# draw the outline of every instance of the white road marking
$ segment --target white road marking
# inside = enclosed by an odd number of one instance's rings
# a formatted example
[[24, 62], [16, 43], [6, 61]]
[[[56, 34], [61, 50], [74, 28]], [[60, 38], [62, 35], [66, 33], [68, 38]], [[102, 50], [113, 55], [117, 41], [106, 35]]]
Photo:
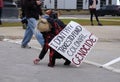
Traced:
[[105, 69], [113, 71], [113, 72], [120, 73], [120, 69], [117, 69], [113, 67], [107, 66], [104, 67], [100, 64], [99, 63], [86, 60], [85, 60], [82, 62], [87, 63], [101, 68], [105, 68]]
[[[9, 42], [21, 45], [22, 40], [20, 39], [13, 40], [9, 39], [3, 39], [3, 41]], [[40, 49], [41, 50], [42, 49], [41, 45], [40, 47], [38, 43], [38, 45], [34, 45], [33, 42], [34, 43], [37, 41], [35, 40], [31, 40], [30, 45], [31, 43], [32, 45], [33, 43], [32, 47], [32, 48], [36, 49]]]
[[101, 66], [106, 67], [110, 65], [111, 65], [120, 61], [120, 57], [119, 57], [115, 59]]

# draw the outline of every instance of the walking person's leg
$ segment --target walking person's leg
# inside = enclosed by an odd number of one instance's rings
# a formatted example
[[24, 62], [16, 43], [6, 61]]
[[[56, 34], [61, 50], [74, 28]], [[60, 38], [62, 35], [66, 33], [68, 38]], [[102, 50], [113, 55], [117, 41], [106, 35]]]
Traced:
[[94, 25], [93, 20], [93, 9], [89, 9], [90, 11], [90, 17], [91, 25]]
[[2, 25], [1, 16], [2, 18], [2, 8], [0, 8], [0, 25]]
[[31, 26], [31, 22], [32, 22], [29, 18], [28, 20], [27, 29], [26, 29], [23, 40], [22, 39], [22, 43], [21, 47], [23, 48], [27, 48], [25, 47], [31, 48], [29, 47], [28, 46], [28, 44], [30, 41], [33, 35], [33, 33], [32, 29], [35, 29], [33, 27], [35, 26], [32, 24], [34, 26]]
[[43, 46], [44, 44], [44, 39], [41, 33], [37, 30], [34, 29], [37, 27], [37, 20], [34, 18], [29, 18], [28, 21], [27, 28], [22, 42], [22, 46], [25, 47], [27, 46], [31, 39], [34, 33], [35, 35], [35, 36], [40, 44]]
[[40, 45], [43, 46], [44, 44], [44, 38], [42, 34], [38, 29], [37, 31], [37, 25], [38, 21], [36, 19], [32, 18], [30, 19], [31, 21], [29, 22], [32, 22], [28, 25], [30, 25], [31, 29], [33, 32], [33, 33], [35, 36]]
[[94, 9], [93, 13], [94, 13], [96, 20], [98, 23], [98, 25], [102, 26], [100, 25], [102, 25], [99, 20], [98, 17], [96, 9]]
[[42, 33], [40, 33], [40, 31], [36, 29], [35, 28], [35, 32], [34, 33], [37, 40], [41, 45], [42, 46], [44, 46], [44, 39]]

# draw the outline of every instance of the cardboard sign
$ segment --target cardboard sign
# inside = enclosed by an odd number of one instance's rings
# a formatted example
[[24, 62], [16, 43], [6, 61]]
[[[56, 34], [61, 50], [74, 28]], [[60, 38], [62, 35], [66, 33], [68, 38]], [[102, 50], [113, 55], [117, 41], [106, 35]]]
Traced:
[[84, 28], [79, 24], [73, 21], [71, 21], [58, 35], [54, 37], [52, 41], [49, 44], [49, 46], [56, 50], [59, 53], [69, 60], [74, 64], [77, 66], [81, 66], [80, 65], [82, 61], [87, 55], [90, 51], [93, 46], [94, 46], [98, 39], [98, 38], [91, 33], [87, 30]]

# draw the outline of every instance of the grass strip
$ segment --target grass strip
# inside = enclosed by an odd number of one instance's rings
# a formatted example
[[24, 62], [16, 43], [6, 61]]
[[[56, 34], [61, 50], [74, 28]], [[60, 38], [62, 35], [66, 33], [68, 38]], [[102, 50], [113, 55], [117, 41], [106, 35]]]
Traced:
[[[68, 24], [70, 21], [74, 21], [82, 25], [87, 25], [85, 26], [90, 25], [91, 25], [90, 22], [90, 20], [88, 19], [60, 19], [66, 24]], [[105, 25], [109, 26], [113, 25], [114, 26], [120, 26], [120, 21], [112, 21], [111, 19], [111, 22], [109, 18], [107, 22], [107, 20], [104, 20], [100, 19], [101, 23], [105, 26]], [[2, 26], [1, 24], [0, 27], [11, 27], [18, 26], [22, 26], [21, 22], [3, 22]], [[95, 19], [94, 21], [94, 25], [97, 25], [97, 23]], [[113, 19], [114, 19], [114, 18], [113, 17]], [[117, 18], [117, 20], [118, 20], [118, 19]]]

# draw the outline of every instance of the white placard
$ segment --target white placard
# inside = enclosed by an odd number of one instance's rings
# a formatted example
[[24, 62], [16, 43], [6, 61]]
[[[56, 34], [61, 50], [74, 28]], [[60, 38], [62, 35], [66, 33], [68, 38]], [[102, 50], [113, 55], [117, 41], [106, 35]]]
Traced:
[[56, 36], [55, 36], [49, 44], [49, 46], [56, 50], [59, 53], [69, 60], [74, 64], [77, 66], [81, 66], [80, 65], [82, 61], [90, 51], [93, 46], [94, 46], [98, 39], [98, 38], [83, 27], [79, 24], [73, 21], [72, 21]]

